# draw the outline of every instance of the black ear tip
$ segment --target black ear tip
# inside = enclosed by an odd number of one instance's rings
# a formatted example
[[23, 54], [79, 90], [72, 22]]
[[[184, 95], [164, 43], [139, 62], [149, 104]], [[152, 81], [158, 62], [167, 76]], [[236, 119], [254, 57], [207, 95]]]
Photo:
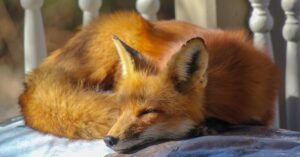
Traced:
[[120, 41], [119, 37], [113, 34], [112, 37], [114, 40], [119, 40]]
[[121, 43], [125, 48], [130, 47], [128, 45], [121, 40], [118, 36], [113, 34], [112, 37], [112, 39], [117, 41]]

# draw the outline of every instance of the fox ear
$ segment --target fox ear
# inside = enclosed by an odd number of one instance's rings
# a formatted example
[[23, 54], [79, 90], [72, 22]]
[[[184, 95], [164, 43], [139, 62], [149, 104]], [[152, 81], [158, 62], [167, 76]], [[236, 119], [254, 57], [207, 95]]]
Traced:
[[181, 90], [187, 86], [189, 86], [189, 83], [195, 80], [196, 81], [200, 81], [200, 84], [204, 87], [206, 86], [207, 80], [206, 72], [208, 65], [208, 53], [205, 45], [203, 39], [199, 38], [193, 38], [186, 42], [182, 47], [179, 52], [173, 55], [167, 65], [167, 76], [171, 78], [174, 83], [176, 88], [179, 90]]
[[120, 59], [120, 63], [122, 68], [122, 76], [124, 77], [133, 73], [141, 69], [145, 68], [146, 65], [147, 67], [147, 63], [148, 63], [145, 57], [140, 53], [136, 50], [129, 46], [117, 37], [118, 36], [113, 35], [113, 41]]

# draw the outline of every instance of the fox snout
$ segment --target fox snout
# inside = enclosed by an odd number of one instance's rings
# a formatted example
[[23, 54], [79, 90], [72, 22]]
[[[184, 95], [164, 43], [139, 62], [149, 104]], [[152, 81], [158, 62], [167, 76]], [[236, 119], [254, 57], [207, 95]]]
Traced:
[[112, 147], [118, 143], [119, 139], [115, 137], [111, 136], [105, 136], [104, 139], [103, 139], [106, 145], [106, 146], [111, 147]]

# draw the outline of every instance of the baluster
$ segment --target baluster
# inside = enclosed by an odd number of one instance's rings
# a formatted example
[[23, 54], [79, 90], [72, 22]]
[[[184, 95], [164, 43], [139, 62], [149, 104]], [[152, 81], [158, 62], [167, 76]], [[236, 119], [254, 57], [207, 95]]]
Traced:
[[281, 3], [282, 7], [285, 12], [286, 16], [286, 20], [283, 29], [283, 34], [284, 38], [287, 42], [287, 47], [286, 54], [287, 52], [286, 63], [286, 86], [285, 84], [286, 92], [286, 96], [285, 94], [287, 109], [287, 125], [288, 129], [296, 130], [300, 130], [300, 104], [299, 97], [300, 99], [299, 92], [299, 67], [300, 43], [300, 26], [299, 22], [300, 16], [299, 17], [300, 7], [300, 0], [282, 0]]
[[157, 12], [159, 11], [160, 5], [160, 1], [158, 0], [137, 0], [136, 5], [136, 7], [139, 13], [146, 19], [156, 20], [157, 18]]
[[99, 14], [99, 10], [102, 4], [102, 0], [79, 0], [79, 6], [80, 8], [83, 12], [83, 25], [85, 26], [91, 22], [93, 18], [98, 16]]
[[[270, 3], [270, 0], [249, 0], [253, 9], [249, 22], [250, 28], [251, 30], [254, 34], [254, 46], [259, 49], [263, 50], [267, 50], [266, 51], [270, 57], [274, 60], [273, 47], [270, 32], [272, 30], [273, 26], [273, 18], [269, 11], [268, 7]], [[279, 128], [280, 119], [279, 118], [279, 104], [277, 99], [276, 101], [275, 116], [275, 120], [273, 126], [273, 127], [278, 128]]]
[[271, 0], [249, 0], [253, 9], [249, 22], [250, 28], [254, 34], [254, 44], [257, 48], [265, 50], [266, 49], [269, 55], [273, 60], [273, 50], [270, 32], [272, 30], [273, 26], [273, 19], [270, 13], [268, 8], [270, 1]]
[[27, 73], [31, 71], [39, 65], [43, 59], [47, 56], [44, 31], [43, 23], [40, 9], [43, 4], [44, 0], [22, 0], [20, 1], [22, 6], [25, 10], [25, 14], [24, 35], [24, 49], [25, 69], [25, 73]]

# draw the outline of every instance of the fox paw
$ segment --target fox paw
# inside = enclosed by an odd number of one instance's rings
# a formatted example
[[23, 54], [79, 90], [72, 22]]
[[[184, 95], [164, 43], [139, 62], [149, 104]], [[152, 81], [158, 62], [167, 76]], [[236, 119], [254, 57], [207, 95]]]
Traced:
[[194, 134], [197, 136], [202, 136], [213, 135], [218, 134], [218, 131], [213, 128], [207, 127], [209, 126], [202, 125], [198, 125], [198, 126], [194, 128]]
[[213, 118], [209, 118], [204, 121], [196, 126], [195, 127], [191, 132], [190, 135], [193, 136], [202, 136], [213, 135], [221, 133], [227, 130], [227, 129], [232, 125], [224, 121], [217, 119]]

